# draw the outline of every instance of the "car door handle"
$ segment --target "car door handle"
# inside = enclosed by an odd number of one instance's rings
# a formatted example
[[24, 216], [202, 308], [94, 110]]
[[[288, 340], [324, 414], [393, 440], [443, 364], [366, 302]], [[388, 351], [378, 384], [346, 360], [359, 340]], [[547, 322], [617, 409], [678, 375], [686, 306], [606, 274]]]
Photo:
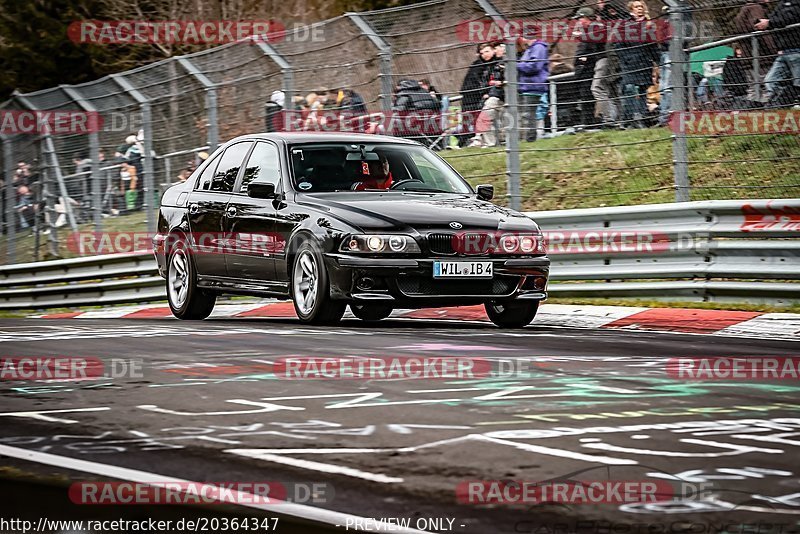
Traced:
[[226, 214], [228, 217], [232, 217], [236, 216], [237, 212], [237, 210], [235, 206], [229, 206], [226, 210]]
[[193, 203], [189, 205], [189, 213], [191, 214], [195, 214], [199, 212], [199, 205], [195, 203]]

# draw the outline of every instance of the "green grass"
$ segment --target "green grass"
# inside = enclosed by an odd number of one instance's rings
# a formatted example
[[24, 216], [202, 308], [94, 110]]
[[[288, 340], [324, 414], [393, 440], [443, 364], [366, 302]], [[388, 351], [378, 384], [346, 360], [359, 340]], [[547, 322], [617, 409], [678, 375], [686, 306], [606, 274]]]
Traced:
[[[102, 219], [102, 232], [141, 232], [146, 231], [146, 217], [144, 212], [136, 212], [131, 214]], [[57, 257], [52, 256], [48, 242], [49, 236], [44, 235], [40, 236], [38, 260], [44, 260], [75, 257], [79, 255], [65, 244], [73, 230], [67, 225], [57, 229], [57, 236], [60, 243], [59, 250], [61, 256]], [[17, 237], [15, 244], [16, 263], [36, 261], [36, 243], [31, 229], [17, 230]], [[4, 236], [0, 241], [0, 256], [5, 264], [7, 241]], [[93, 232], [95, 229], [93, 223], [78, 225], [78, 232]]]
[[[610, 130], [593, 133], [582, 133], [520, 144], [522, 205], [524, 210], [543, 210], [673, 202], [675, 197], [672, 164], [673, 157], [671, 132], [664, 127], [641, 130], [616, 131]], [[789, 135], [699, 138], [689, 140], [689, 161], [689, 169], [693, 200], [718, 199], [774, 198], [800, 196], [800, 166], [796, 158], [800, 150], [797, 136]], [[506, 154], [502, 148], [492, 149], [469, 148], [441, 153], [473, 185], [484, 183], [494, 184], [498, 203], [506, 201]]]

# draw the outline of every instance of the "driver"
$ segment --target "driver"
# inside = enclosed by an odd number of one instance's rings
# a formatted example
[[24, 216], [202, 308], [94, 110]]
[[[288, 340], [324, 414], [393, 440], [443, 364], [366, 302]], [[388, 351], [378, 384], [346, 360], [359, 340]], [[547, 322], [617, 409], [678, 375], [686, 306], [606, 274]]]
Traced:
[[355, 190], [378, 189], [387, 190], [391, 187], [393, 180], [390, 170], [388, 158], [382, 154], [379, 161], [365, 161], [361, 162], [361, 180], [354, 183], [350, 189]]

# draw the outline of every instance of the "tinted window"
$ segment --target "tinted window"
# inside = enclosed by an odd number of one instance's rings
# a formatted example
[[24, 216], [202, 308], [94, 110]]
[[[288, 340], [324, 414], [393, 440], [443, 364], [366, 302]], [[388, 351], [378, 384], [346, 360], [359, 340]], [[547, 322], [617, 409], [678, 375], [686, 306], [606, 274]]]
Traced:
[[205, 190], [209, 190], [211, 186], [213, 176], [216, 169], [219, 161], [219, 157], [215, 156], [203, 170], [196, 185], [196, 189]]
[[240, 168], [243, 162], [245, 156], [252, 145], [250, 141], [232, 145], [225, 150], [211, 184], [211, 191], [232, 192]]
[[277, 185], [279, 178], [279, 153], [277, 147], [269, 143], [258, 142], [248, 160], [243, 177], [240, 192], [245, 192], [248, 184], [251, 182], [264, 183], [273, 183]]

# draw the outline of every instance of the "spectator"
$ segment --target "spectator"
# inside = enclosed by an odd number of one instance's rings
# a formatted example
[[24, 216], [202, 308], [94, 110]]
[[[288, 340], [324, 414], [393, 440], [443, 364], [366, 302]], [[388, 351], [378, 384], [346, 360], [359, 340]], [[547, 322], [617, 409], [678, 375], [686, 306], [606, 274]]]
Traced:
[[654, 67], [652, 75], [652, 84], [647, 88], [646, 99], [648, 115], [657, 115], [660, 106], [661, 96], [659, 88], [659, 69]]
[[505, 43], [495, 41], [492, 45], [494, 49], [494, 57], [488, 79], [489, 91], [476, 121], [475, 130], [475, 135], [470, 143], [470, 147], [479, 147], [488, 148], [498, 144], [495, 122], [504, 101], [505, 69], [504, 59], [505, 51]]
[[[644, 128], [643, 120], [647, 113], [646, 100], [646, 91], [651, 82], [653, 65], [658, 63], [658, 49], [656, 43], [629, 43], [624, 42], [614, 44], [620, 64], [623, 97], [622, 108], [622, 128], [631, 127]], [[632, 0], [628, 5], [631, 17], [634, 21], [641, 22], [649, 20], [649, 16], [646, 4], [641, 0]]]
[[440, 106], [435, 98], [427, 91], [420, 86], [419, 82], [409, 79], [405, 79], [400, 81], [392, 110], [396, 112], [423, 111], [427, 111], [436, 112], [440, 110]]
[[30, 169], [30, 165], [23, 161], [18, 162], [18, 163], [12, 183], [16, 188], [20, 185], [31, 185], [32, 179], [32, 174]]
[[575, 54], [575, 79], [580, 111], [576, 123], [588, 128], [596, 125], [595, 114], [595, 103], [591, 89], [594, 79], [596, 63], [605, 50], [604, 44], [596, 40], [591, 40], [589, 26], [595, 23], [595, 11], [587, 6], [579, 9], [573, 18], [577, 20], [580, 27], [575, 30], [575, 35], [578, 39], [578, 44]]
[[362, 96], [356, 92], [350, 89], [339, 89], [337, 90], [331, 90], [328, 94], [328, 100], [333, 102], [332, 108], [355, 115], [363, 115], [368, 113], [365, 102]]
[[766, 96], [770, 106], [790, 105], [797, 96], [797, 89], [800, 85], [800, 28], [784, 29], [790, 25], [800, 23], [800, 0], [782, 0], [773, 11], [768, 18], [762, 18], [754, 26], [754, 30], [779, 30], [775, 35], [775, 42], [778, 54], [765, 78]]
[[36, 208], [33, 195], [27, 185], [19, 185], [16, 190], [17, 198], [15, 209], [19, 217], [18, 222], [20, 228], [25, 229], [34, 225]]
[[[748, 79], [751, 85], [747, 92], [749, 100], [756, 100], [756, 87], [761, 85], [777, 52], [775, 41], [772, 34], [767, 34], [758, 38], [759, 72], [755, 78], [752, 71], [748, 69]], [[744, 34], [753, 32], [755, 25], [760, 19], [767, 19], [769, 0], [750, 0], [739, 11], [734, 20], [734, 26], [737, 32]], [[739, 41], [742, 52], [742, 58], [751, 59], [753, 52], [750, 39]]]
[[[608, 43], [602, 43], [595, 64], [591, 87], [591, 93], [597, 104], [597, 110], [600, 124], [607, 127], [617, 118], [616, 107], [612, 100], [612, 78], [613, 72], [611, 58], [608, 53]], [[598, 0], [596, 4], [596, 19], [604, 23], [625, 18], [624, 14], [613, 4], [604, 0]]]
[[[70, 197], [78, 199], [82, 201], [87, 199], [88, 193], [91, 189], [91, 174], [86, 175], [76, 176], [66, 180], [67, 193]], [[74, 172], [76, 174], [91, 172], [92, 160], [81, 153], [73, 154]]]
[[460, 89], [463, 128], [466, 133], [459, 135], [459, 146], [465, 146], [474, 132], [474, 126], [478, 114], [483, 105], [483, 101], [488, 97], [488, 83], [489, 73], [494, 55], [494, 47], [489, 43], [482, 43], [477, 46], [478, 57], [469, 67]]
[[722, 81], [724, 93], [728, 96], [741, 98], [746, 96], [748, 92], [748, 78], [749, 64], [750, 60], [744, 57], [744, 51], [742, 47], [738, 45], [734, 45], [734, 55], [726, 58], [722, 73]]
[[436, 100], [439, 105], [439, 109], [441, 110], [442, 102], [442, 96], [431, 83], [429, 79], [424, 78], [419, 81], [420, 86], [427, 92]]
[[133, 209], [138, 210], [142, 209], [144, 200], [144, 196], [143, 164], [143, 147], [140, 139], [135, 135], [131, 134], [126, 138], [125, 142], [129, 145], [123, 156], [124, 161], [133, 167], [134, 175], [133, 183], [137, 192], [135, 198], [135, 204]]
[[547, 94], [548, 88], [547, 82], [549, 75], [548, 45], [540, 39], [520, 39], [518, 43], [523, 50], [518, 63], [518, 76], [520, 99], [524, 132], [526, 141], [536, 141], [538, 131], [543, 131], [544, 125], [544, 120], [537, 120], [537, 110]]

